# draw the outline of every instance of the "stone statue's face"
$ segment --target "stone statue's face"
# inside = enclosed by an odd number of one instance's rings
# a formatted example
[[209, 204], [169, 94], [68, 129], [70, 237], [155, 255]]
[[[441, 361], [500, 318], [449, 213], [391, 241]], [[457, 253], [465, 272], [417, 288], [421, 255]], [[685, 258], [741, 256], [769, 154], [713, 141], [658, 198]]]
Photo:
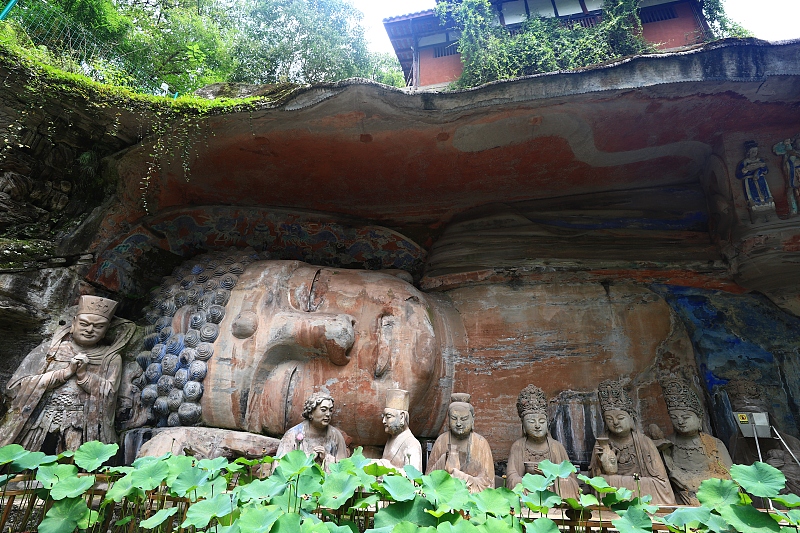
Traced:
[[324, 400], [311, 412], [309, 421], [312, 426], [318, 429], [324, 429], [328, 427], [331, 420], [333, 409], [333, 403], [329, 400]]
[[[214, 347], [215, 354], [232, 354], [226, 358], [212, 357], [208, 363], [208, 382], [202, 400], [204, 422], [210, 426], [234, 428], [278, 437], [301, 420], [304, 401], [311, 394], [322, 389], [336, 399], [337, 425], [357, 442], [377, 445], [385, 440], [385, 429], [380, 422], [387, 391], [401, 383], [410, 394], [411, 406], [410, 419], [416, 431], [435, 432], [443, 417], [429, 416], [439, 405], [441, 392], [438, 385], [443, 369], [441, 350], [434, 328], [437, 323], [437, 309], [427, 296], [402, 279], [376, 271], [325, 268], [292, 261], [258, 261], [248, 265], [231, 293]], [[188, 317], [173, 320], [173, 328]]]
[[396, 435], [404, 431], [406, 424], [405, 412], [395, 409], [389, 408], [385, 408], [382, 415], [382, 420], [385, 430], [385, 432], [391, 435]]
[[87, 314], [79, 314], [73, 319], [71, 328], [72, 340], [78, 345], [84, 348], [90, 348], [94, 346], [103, 339], [108, 329], [110, 322], [105, 318], [97, 315]]
[[542, 440], [546, 438], [548, 429], [547, 424], [547, 418], [545, 414], [537, 413], [525, 415], [522, 421], [524, 431], [527, 437], [537, 440]]
[[452, 406], [449, 411], [449, 426], [451, 433], [458, 437], [464, 437], [468, 435], [472, 432], [474, 423], [474, 418], [469, 408], [460, 406]]
[[748, 150], [748, 157], [751, 159], [756, 158], [758, 154], [758, 149], [757, 147], [753, 147]]
[[669, 413], [672, 423], [676, 432], [682, 435], [689, 436], [698, 434], [701, 428], [701, 422], [697, 414], [690, 410], [676, 410]]
[[605, 412], [603, 416], [607, 429], [614, 435], [619, 437], [626, 436], [630, 434], [634, 426], [633, 420], [627, 412], [620, 410], [611, 410]]

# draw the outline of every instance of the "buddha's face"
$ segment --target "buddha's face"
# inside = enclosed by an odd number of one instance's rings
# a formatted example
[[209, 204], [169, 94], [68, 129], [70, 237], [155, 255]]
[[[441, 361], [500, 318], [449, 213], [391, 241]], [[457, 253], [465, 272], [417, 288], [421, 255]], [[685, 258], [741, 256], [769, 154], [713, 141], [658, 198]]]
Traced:
[[622, 410], [611, 410], [604, 412], [603, 417], [607, 428], [610, 433], [618, 437], [626, 436], [630, 434], [634, 426], [633, 420], [629, 414]]
[[323, 389], [336, 401], [337, 425], [358, 443], [379, 444], [385, 440], [384, 428], [380, 422], [387, 390], [400, 386], [410, 392], [412, 429], [433, 432], [443, 419], [429, 416], [440, 396], [441, 351], [434, 330], [436, 311], [424, 294], [402, 279], [381, 272], [324, 268], [293, 261], [260, 261], [249, 264], [231, 292], [209, 365], [202, 402], [204, 423], [212, 426], [234, 428], [278, 437], [301, 420], [304, 398]]
[[395, 409], [386, 407], [384, 410], [382, 416], [382, 421], [384, 426], [385, 432], [391, 435], [396, 435], [404, 431], [406, 424], [406, 416], [405, 412]]
[[527, 437], [539, 441], [546, 438], [548, 429], [547, 426], [547, 418], [545, 414], [541, 413], [531, 413], [524, 416], [522, 420], [524, 431]]
[[333, 403], [329, 400], [324, 400], [318, 404], [310, 414], [309, 423], [314, 427], [318, 429], [325, 429], [330, 423], [333, 412]]
[[686, 436], [692, 436], [698, 434], [701, 428], [701, 422], [697, 414], [690, 410], [674, 410], [669, 413], [674, 429], [678, 434]]
[[72, 320], [71, 331], [72, 339], [74, 343], [83, 348], [90, 348], [98, 344], [104, 337], [109, 327], [110, 321], [104, 317], [92, 314], [79, 314]]
[[472, 432], [474, 423], [474, 417], [469, 407], [459, 406], [451, 406], [449, 410], [449, 428], [451, 433], [457, 437], [466, 437]]
[[758, 147], [750, 147], [747, 152], [748, 158], [753, 159], [757, 157], [758, 155]]

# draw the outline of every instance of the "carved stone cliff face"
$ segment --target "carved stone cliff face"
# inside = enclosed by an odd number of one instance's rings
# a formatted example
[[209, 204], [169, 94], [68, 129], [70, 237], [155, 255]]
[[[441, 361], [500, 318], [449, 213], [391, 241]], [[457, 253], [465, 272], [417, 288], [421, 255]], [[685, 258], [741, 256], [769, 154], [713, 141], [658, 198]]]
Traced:
[[380, 420], [387, 389], [401, 387], [410, 391], [412, 420], [417, 421], [416, 431], [427, 434], [435, 433], [441, 420], [436, 415], [442, 392], [439, 380], [445, 375], [442, 357], [444, 333], [436, 331], [436, 305], [408, 283], [391, 275], [376, 272], [329, 269], [288, 261], [260, 261], [248, 265], [231, 294], [215, 345], [215, 357], [210, 360], [202, 403], [204, 423], [212, 426], [244, 429], [252, 432], [279, 435], [300, 421], [304, 400], [313, 392], [324, 388], [336, 399], [336, 424], [359, 443], [379, 444], [386, 438]]

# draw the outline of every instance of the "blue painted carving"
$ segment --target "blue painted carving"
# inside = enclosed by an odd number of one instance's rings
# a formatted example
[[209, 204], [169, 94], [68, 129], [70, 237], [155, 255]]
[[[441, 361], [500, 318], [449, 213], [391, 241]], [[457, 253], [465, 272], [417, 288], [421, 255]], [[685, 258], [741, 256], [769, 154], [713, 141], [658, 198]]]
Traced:
[[754, 294], [737, 295], [725, 292], [675, 286], [655, 285], [651, 288], [664, 297], [686, 326], [693, 344], [698, 365], [713, 407], [712, 422], [719, 437], [726, 443], [736, 431], [726, 394], [722, 393], [722, 386], [735, 377], [749, 378], [763, 389], [763, 396], [769, 403], [777, 427], [797, 436], [800, 416], [800, 318], [783, 311], [762, 295]]

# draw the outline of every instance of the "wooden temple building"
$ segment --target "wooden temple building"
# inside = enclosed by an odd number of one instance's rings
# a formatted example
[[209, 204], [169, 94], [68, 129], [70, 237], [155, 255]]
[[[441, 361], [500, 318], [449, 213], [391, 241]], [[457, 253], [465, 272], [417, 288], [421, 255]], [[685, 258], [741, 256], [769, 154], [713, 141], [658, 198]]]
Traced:
[[[391, 17], [384, 20], [384, 25], [403, 70], [408, 85], [416, 87], [440, 86], [455, 81], [461, 73], [462, 67], [458, 46], [459, 31], [444, 26], [433, 9], [419, 12]], [[708, 32], [708, 27], [697, 0], [643, 0], [640, 14], [644, 39], [662, 50], [670, 50], [705, 42]], [[565, 24], [576, 24], [586, 27], [594, 26], [601, 18], [602, 0], [490, 0], [497, 11], [498, 22], [512, 31], [531, 16], [556, 17]]]

